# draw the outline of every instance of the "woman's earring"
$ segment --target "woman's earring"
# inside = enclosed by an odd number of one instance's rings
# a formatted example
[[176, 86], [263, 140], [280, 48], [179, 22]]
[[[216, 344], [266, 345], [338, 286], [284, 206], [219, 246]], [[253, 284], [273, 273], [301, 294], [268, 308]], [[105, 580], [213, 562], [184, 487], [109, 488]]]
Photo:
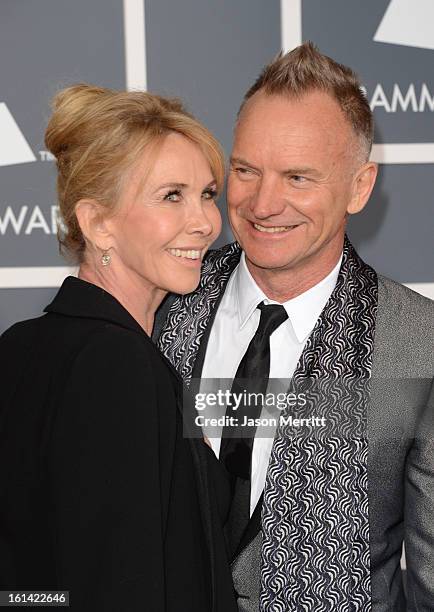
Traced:
[[107, 266], [109, 265], [111, 261], [111, 257], [108, 251], [109, 250], [105, 250], [102, 255], [101, 258], [101, 262], [103, 266]]

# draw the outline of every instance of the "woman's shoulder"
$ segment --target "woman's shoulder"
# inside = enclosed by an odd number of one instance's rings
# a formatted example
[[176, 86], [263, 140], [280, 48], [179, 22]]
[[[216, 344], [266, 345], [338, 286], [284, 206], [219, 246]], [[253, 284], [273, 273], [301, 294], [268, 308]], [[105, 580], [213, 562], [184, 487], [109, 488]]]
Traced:
[[45, 314], [39, 317], [15, 323], [0, 335], [0, 360], [2, 356], [11, 359], [15, 353], [23, 354], [23, 352], [27, 352], [33, 347], [40, 342], [41, 332], [43, 335], [43, 330], [45, 326]]
[[140, 334], [102, 320], [60, 315], [56, 313], [49, 312], [39, 317], [15, 323], [0, 336], [0, 346], [8, 344], [20, 347], [40, 345], [52, 348], [52, 343], [64, 346], [71, 344], [76, 345], [84, 345], [90, 342], [108, 342], [113, 344], [126, 343], [137, 346], [143, 346], [143, 350], [149, 349], [146, 343], [136, 341]]
[[128, 358], [130, 362], [136, 357], [141, 363], [144, 359], [150, 361], [159, 361], [160, 357], [158, 352], [150, 339], [145, 333], [141, 334], [134, 331], [109, 322], [102, 322], [89, 328], [81, 343], [80, 352], [100, 353], [103, 355], [111, 355], [114, 360], [121, 361]]
[[48, 370], [63, 369], [65, 365], [85, 368], [97, 360], [106, 361], [118, 366], [126, 361], [130, 368], [143, 372], [146, 367], [161, 370], [168, 369], [159, 352], [147, 335], [104, 320], [70, 317], [53, 313], [48, 313], [40, 317], [17, 323], [4, 332], [0, 339], [0, 362], [6, 361], [20, 368], [33, 362], [46, 363]]
[[71, 354], [75, 367], [81, 367], [86, 368], [97, 362], [106, 364], [107, 370], [115, 371], [120, 370], [127, 366], [131, 372], [136, 371], [142, 375], [146, 369], [158, 370], [160, 365], [164, 367], [160, 353], [147, 335], [121, 326], [111, 322], [95, 320], [78, 320], [69, 324], [62, 337], [62, 344], [68, 344], [67, 351]]
[[[106, 323], [94, 328], [79, 345], [71, 363], [71, 370], [75, 375], [75, 379], [88, 379], [90, 385], [97, 380], [102, 381], [107, 389], [113, 388], [114, 393], [120, 383], [124, 391], [129, 387], [131, 391], [141, 389], [143, 393], [151, 393], [151, 388], [159, 395], [167, 396], [173, 394], [178, 387], [178, 381], [174, 376], [170, 366], [147, 335], [110, 323]], [[109, 378], [114, 380], [109, 383]]]

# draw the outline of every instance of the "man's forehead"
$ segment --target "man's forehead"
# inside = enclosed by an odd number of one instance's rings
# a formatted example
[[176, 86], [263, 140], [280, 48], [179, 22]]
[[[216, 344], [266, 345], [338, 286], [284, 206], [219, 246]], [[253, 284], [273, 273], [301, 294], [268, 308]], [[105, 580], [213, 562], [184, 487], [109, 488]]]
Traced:
[[317, 89], [307, 91], [304, 95], [298, 96], [294, 96], [283, 94], [269, 94], [262, 90], [257, 92], [246, 102], [241, 111], [235, 126], [236, 129], [253, 120], [256, 121], [261, 118], [267, 120], [275, 118], [280, 116], [288, 121], [295, 117], [299, 118], [304, 117], [307, 121], [310, 116], [320, 118], [322, 117], [336, 121], [337, 123], [348, 124], [348, 122], [336, 100], [328, 93]]
[[256, 140], [264, 147], [268, 139], [274, 142], [274, 147], [291, 146], [308, 146], [310, 142], [319, 139], [325, 144], [348, 139], [352, 134], [352, 129], [336, 101], [328, 94], [319, 90], [313, 90], [300, 97], [292, 97], [284, 95], [268, 94], [262, 91], [257, 92], [246, 104], [242, 110], [235, 127], [234, 154], [238, 154], [236, 150], [238, 145], [244, 142]]

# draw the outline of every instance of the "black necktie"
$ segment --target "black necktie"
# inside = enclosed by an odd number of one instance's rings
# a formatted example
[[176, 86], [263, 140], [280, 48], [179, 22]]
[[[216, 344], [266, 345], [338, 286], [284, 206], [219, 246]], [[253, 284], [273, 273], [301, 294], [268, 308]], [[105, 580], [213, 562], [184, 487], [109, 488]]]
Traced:
[[[250, 517], [250, 498], [251, 456], [256, 427], [239, 427], [244, 421], [244, 417], [253, 418], [259, 417], [262, 409], [262, 403], [246, 402], [241, 402], [236, 412], [232, 408], [232, 404], [227, 407], [226, 416], [235, 416], [238, 420], [238, 426], [228, 425], [223, 428], [220, 452], [220, 459], [225, 465], [233, 480], [234, 495], [228, 523], [228, 536], [232, 551], [234, 555]], [[289, 317], [282, 305], [266, 305], [262, 303], [257, 306], [262, 311], [258, 327], [238, 367], [232, 386], [231, 393], [244, 394], [265, 394], [268, 384], [270, 365], [270, 335]]]

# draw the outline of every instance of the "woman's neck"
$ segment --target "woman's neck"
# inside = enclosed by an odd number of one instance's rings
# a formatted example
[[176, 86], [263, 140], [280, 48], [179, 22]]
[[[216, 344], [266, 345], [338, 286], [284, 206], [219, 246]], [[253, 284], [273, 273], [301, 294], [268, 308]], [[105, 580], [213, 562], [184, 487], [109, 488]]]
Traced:
[[118, 300], [149, 336], [151, 335], [156, 311], [167, 293], [168, 292], [153, 285], [132, 271], [116, 269], [116, 266], [111, 264], [103, 268], [88, 262], [84, 262], [80, 265], [78, 276], [81, 279], [99, 286]]

